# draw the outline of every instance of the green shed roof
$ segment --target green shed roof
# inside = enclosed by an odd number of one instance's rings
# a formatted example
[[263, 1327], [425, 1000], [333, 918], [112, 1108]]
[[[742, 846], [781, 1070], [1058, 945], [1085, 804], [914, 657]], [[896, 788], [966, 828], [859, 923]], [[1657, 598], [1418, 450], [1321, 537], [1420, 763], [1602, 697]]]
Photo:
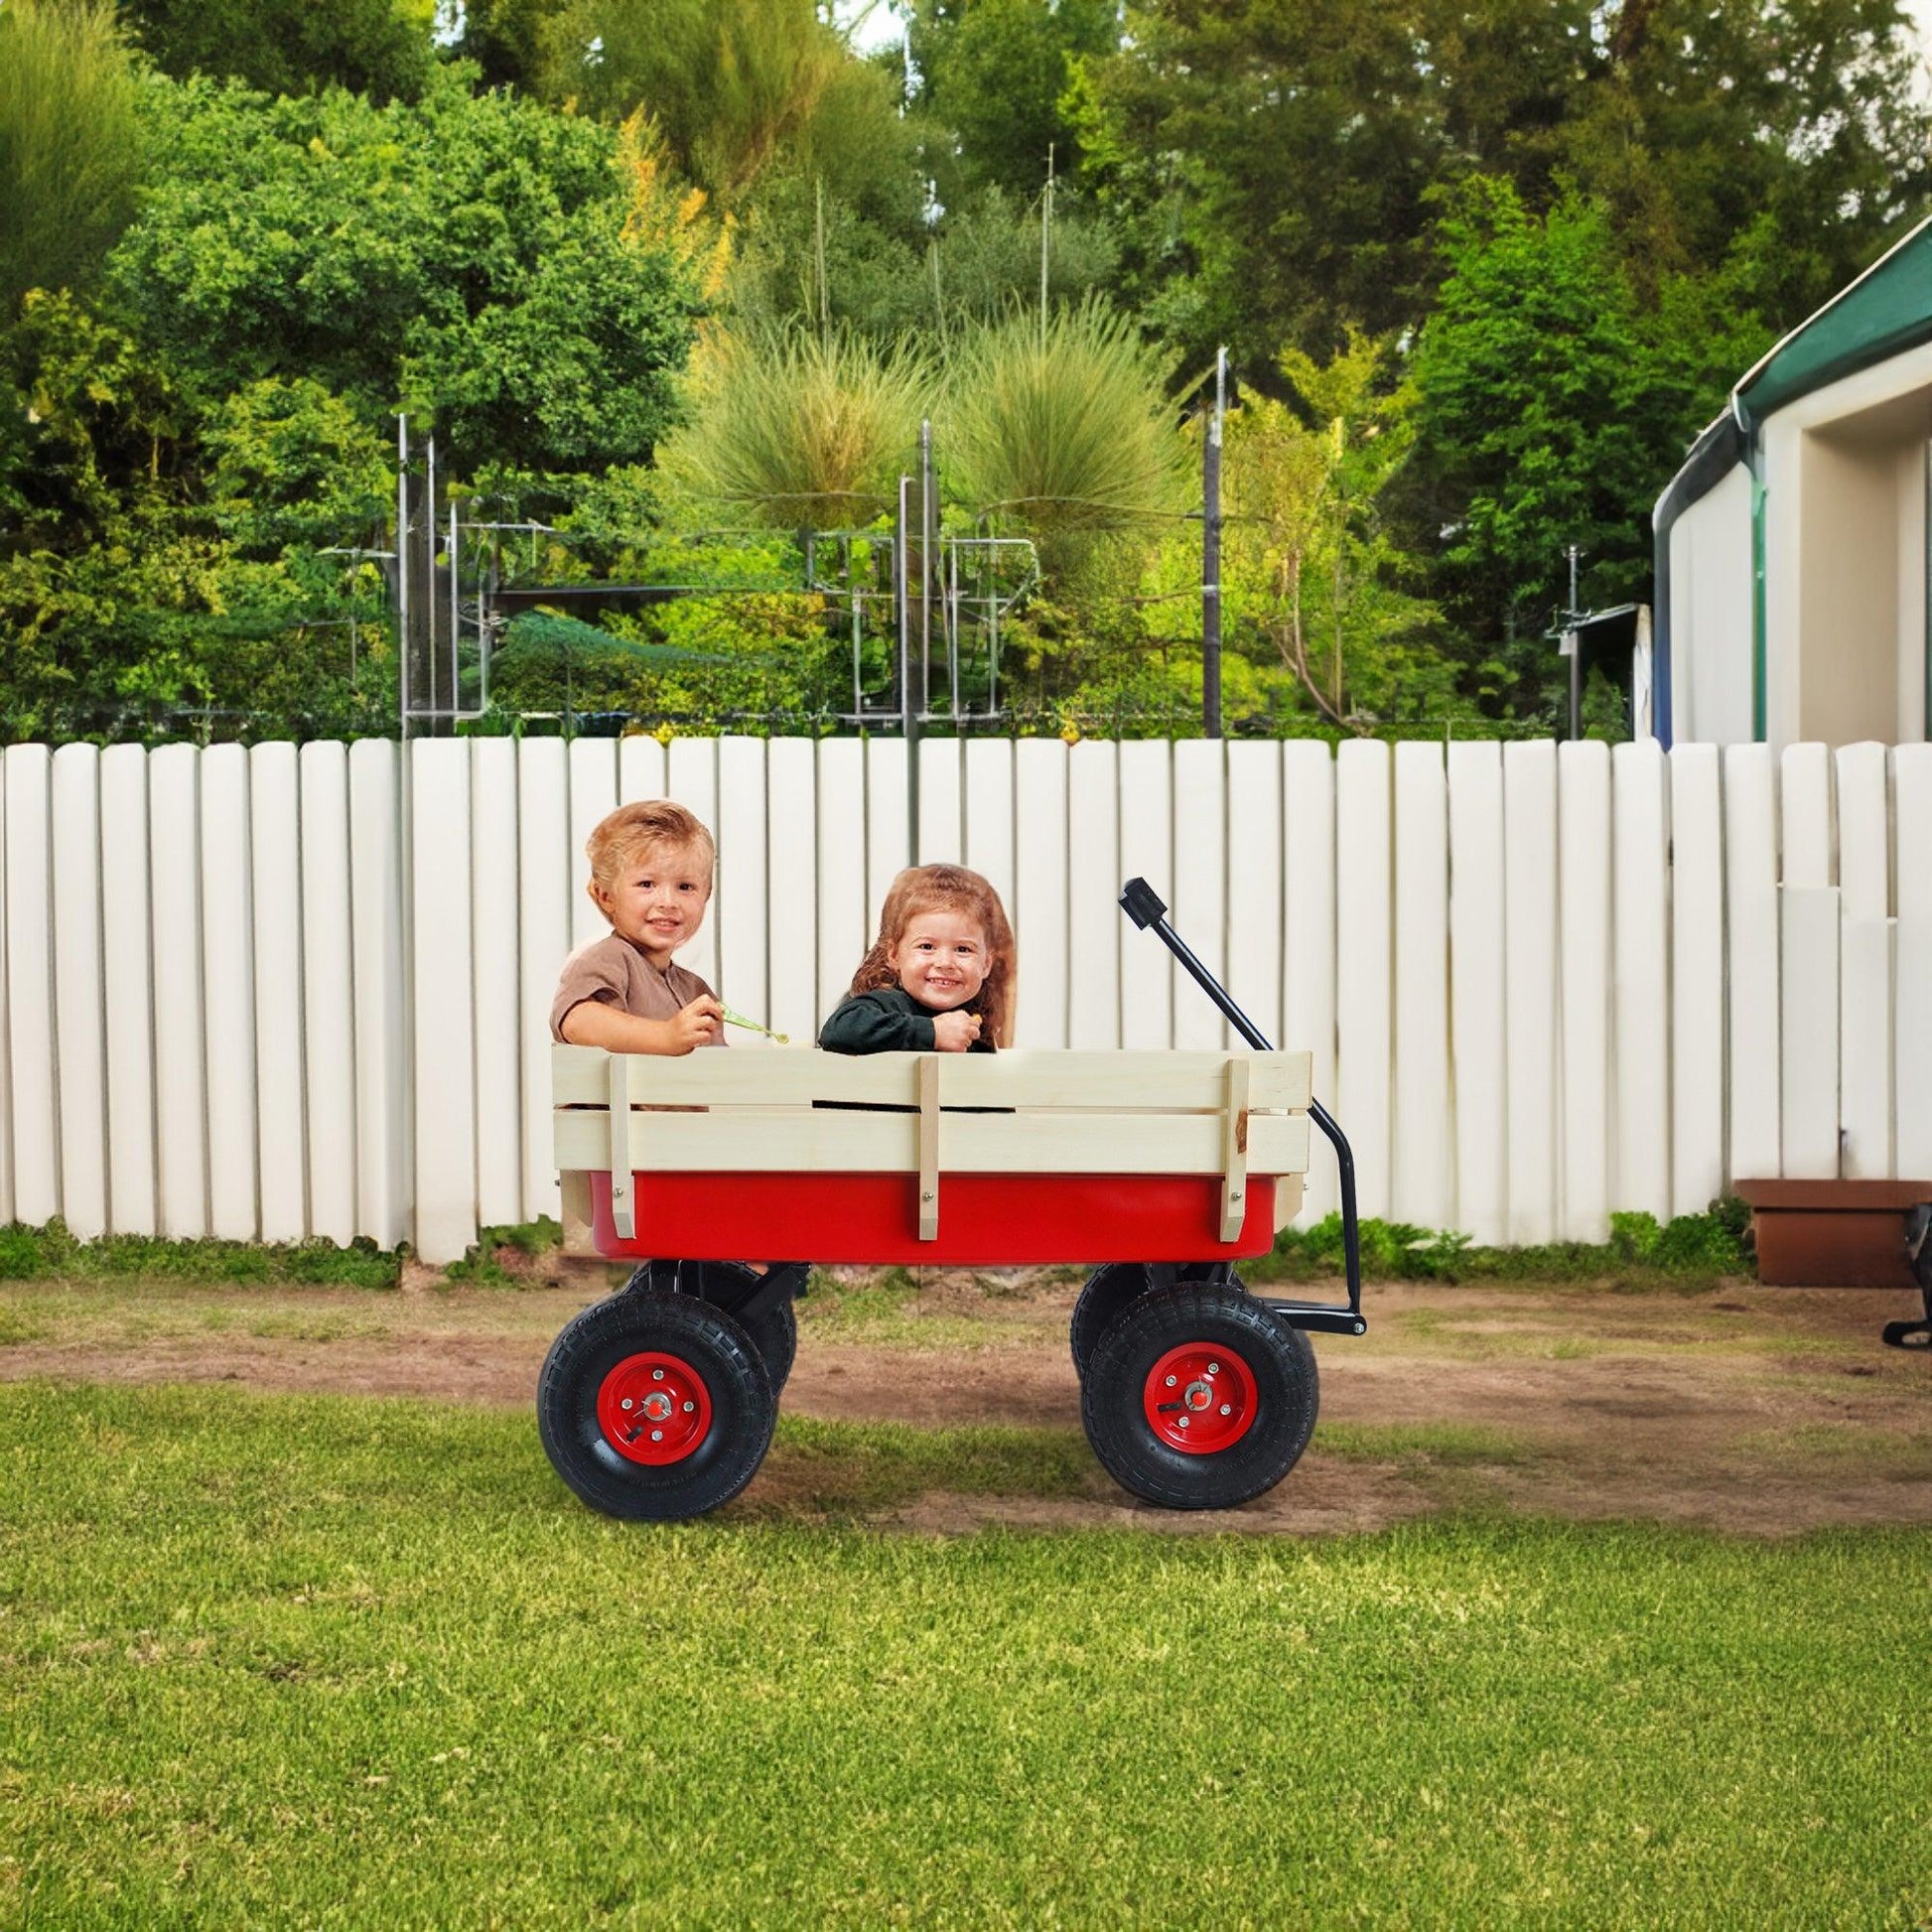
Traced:
[[1732, 409], [1740, 428], [1749, 432], [1776, 410], [1815, 389], [1932, 340], [1932, 218], [1928, 218], [1798, 328], [1784, 338], [1737, 383], [1732, 393]]

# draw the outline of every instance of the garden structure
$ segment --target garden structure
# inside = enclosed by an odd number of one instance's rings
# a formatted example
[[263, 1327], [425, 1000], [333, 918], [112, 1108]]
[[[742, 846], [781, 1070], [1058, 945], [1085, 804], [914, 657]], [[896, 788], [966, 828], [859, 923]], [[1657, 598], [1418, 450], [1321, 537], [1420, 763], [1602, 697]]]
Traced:
[[[1310, 1093], [1310, 1054], [1274, 1051], [1167, 924], [1163, 902], [1136, 880], [1121, 900], [1139, 925], [1152, 925], [1253, 1046], [1253, 1051], [838, 1055], [815, 1051], [645, 1056], [561, 1044], [554, 1048], [555, 1146], [569, 1227], [602, 1254], [638, 1263], [625, 1290], [575, 1316], [553, 1343], [538, 1386], [539, 1430], [553, 1464], [580, 1498], [619, 1517], [682, 1519], [725, 1503], [748, 1483], [767, 1450], [796, 1340], [791, 1303], [814, 1262], [984, 1266], [1095, 1262], [1069, 1331], [1087, 1436], [1102, 1464], [1135, 1495], [1173, 1508], [1231, 1507], [1260, 1495], [1286, 1476], [1308, 1444], [1317, 1413], [1317, 1373], [1308, 1331], [1364, 1333], [1351, 1156], [1340, 1130]], [[1332, 1141], [1340, 1164], [1350, 1297], [1344, 1307], [1248, 1295], [1235, 1265], [1265, 1252], [1301, 1204], [1312, 1121]]]

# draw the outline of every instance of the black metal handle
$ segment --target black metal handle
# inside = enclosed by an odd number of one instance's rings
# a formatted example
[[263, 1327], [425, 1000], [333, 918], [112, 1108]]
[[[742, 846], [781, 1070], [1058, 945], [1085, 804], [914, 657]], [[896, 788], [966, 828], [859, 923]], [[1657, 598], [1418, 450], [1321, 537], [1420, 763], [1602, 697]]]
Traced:
[[[1318, 1101], [1311, 1097], [1310, 1116], [1334, 1149], [1338, 1170], [1348, 1301], [1345, 1310], [1318, 1304], [1274, 1301], [1271, 1306], [1293, 1322], [1298, 1314], [1331, 1317], [1298, 1324], [1315, 1327], [1343, 1327], [1334, 1317], [1346, 1316], [1345, 1332], [1365, 1333], [1366, 1323], [1360, 1312], [1361, 1295], [1360, 1245], [1355, 1173], [1351, 1149], [1340, 1126]], [[1119, 903], [1139, 929], [1152, 929], [1250, 1045], [1261, 1051], [1273, 1050], [1271, 1043], [1175, 931], [1166, 916], [1168, 907], [1145, 880], [1137, 877], [1124, 885]]]

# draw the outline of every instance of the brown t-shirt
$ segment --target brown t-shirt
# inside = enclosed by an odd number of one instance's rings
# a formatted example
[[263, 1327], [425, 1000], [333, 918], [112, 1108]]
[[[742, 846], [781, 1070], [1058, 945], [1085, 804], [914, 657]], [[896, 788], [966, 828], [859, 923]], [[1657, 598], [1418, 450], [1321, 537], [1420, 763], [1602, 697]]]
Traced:
[[674, 962], [660, 973], [640, 949], [614, 932], [579, 948], [564, 962], [551, 1014], [552, 1038], [563, 1041], [562, 1023], [570, 1011], [585, 1000], [599, 1000], [632, 1016], [655, 1021], [671, 1021], [692, 999], [717, 996], [702, 978]]

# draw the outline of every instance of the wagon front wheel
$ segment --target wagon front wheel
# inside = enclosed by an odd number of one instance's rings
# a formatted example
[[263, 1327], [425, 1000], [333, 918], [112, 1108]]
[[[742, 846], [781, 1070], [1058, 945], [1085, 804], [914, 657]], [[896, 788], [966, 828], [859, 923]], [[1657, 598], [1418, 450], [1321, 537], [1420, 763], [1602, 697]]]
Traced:
[[733, 1317], [693, 1297], [651, 1291], [619, 1295], [583, 1311], [557, 1336], [542, 1367], [537, 1402], [539, 1435], [547, 1454], [565, 1483], [591, 1507], [627, 1519], [665, 1520], [695, 1517], [732, 1499], [753, 1478], [769, 1446], [777, 1411], [769, 1376], [749, 1334]]
[[1077, 1375], [1084, 1376], [1101, 1335], [1131, 1304], [1146, 1294], [1152, 1286], [1151, 1270], [1145, 1263], [1117, 1263], [1098, 1267], [1091, 1273], [1075, 1303], [1069, 1325], [1069, 1344]]
[[1312, 1432], [1318, 1403], [1315, 1361], [1308, 1338], [1236, 1287], [1185, 1285], [1144, 1294], [1118, 1316], [1096, 1342], [1082, 1385], [1082, 1419], [1095, 1455], [1119, 1483], [1141, 1498], [1174, 1509], [1229, 1508], [1254, 1499], [1278, 1483], [1298, 1461]]

